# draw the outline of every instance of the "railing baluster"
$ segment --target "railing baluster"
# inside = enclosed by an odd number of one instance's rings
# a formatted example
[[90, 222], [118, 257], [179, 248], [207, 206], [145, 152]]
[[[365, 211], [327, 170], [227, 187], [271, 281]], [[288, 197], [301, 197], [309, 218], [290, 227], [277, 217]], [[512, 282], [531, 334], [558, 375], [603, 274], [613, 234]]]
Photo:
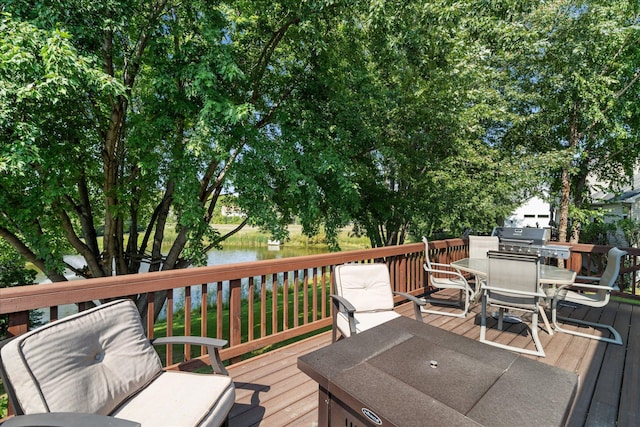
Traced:
[[[166, 336], [173, 336], [174, 320], [173, 322], [174, 309], [173, 311], [174, 295], [174, 289], [168, 290], [167, 296], [166, 309], [167, 321]], [[173, 345], [166, 345], [166, 365], [168, 366], [173, 364]]]
[[248, 301], [248, 320], [247, 324], [248, 332], [248, 340], [251, 341], [254, 339], [254, 281], [254, 277], [249, 277], [248, 288], [248, 293], [247, 297]]
[[302, 280], [303, 286], [303, 324], [307, 324], [309, 321], [309, 311], [308, 307], [309, 301], [309, 270], [304, 268], [303, 272], [303, 276]]
[[[241, 318], [241, 304], [242, 300], [241, 295], [241, 279], [236, 279], [234, 280], [230, 280], [229, 286], [230, 290], [229, 305], [229, 313], [230, 337], [229, 342], [230, 346], [240, 345], [242, 341]], [[231, 361], [239, 361], [239, 358], [235, 358]]]
[[[201, 285], [201, 302], [200, 306], [201, 324], [201, 337], [207, 337], [208, 335], [207, 325], [208, 321], [208, 286], [206, 283]], [[201, 346], [200, 355], [203, 356], [207, 354], [206, 346]]]
[[261, 295], [260, 312], [261, 319], [260, 324], [261, 337], [265, 337], [267, 334], [266, 325], [267, 327], [267, 317], [266, 319], [267, 311], [267, 307], [266, 303], [267, 299], [267, 286], [266, 275], [261, 275]]
[[275, 272], [272, 276], [272, 329], [271, 334], [274, 334], [278, 332], [278, 282], [277, 275]]
[[284, 271], [283, 274], [282, 292], [283, 296], [283, 330], [287, 330], [289, 325], [288, 319], [289, 313], [289, 308], [288, 285], [288, 272]]
[[[327, 289], [325, 278], [325, 266], [322, 266], [320, 270], [320, 282], [322, 287], [321, 294], [323, 303], [321, 309], [321, 314], [322, 318], [326, 318], [327, 317], [326, 306], [327, 306], [326, 301], [328, 300]], [[328, 285], [331, 287], [331, 283]], [[332, 291], [330, 288], [330, 292]]]
[[[184, 319], [184, 336], [191, 336], [191, 286], [186, 286], [185, 289]], [[184, 349], [184, 360], [187, 360], [191, 358], [191, 344], [185, 344]]]
[[154, 317], [155, 313], [155, 302], [154, 298], [155, 296], [154, 292], [149, 292], [147, 295], [147, 317], [146, 315], [147, 321], [147, 334], [149, 339], [154, 339], [154, 325], [155, 321]]
[[313, 282], [312, 289], [312, 301], [313, 305], [312, 312], [312, 321], [318, 320], [318, 269], [314, 267], [312, 270], [312, 278]]
[[217, 324], [216, 333], [216, 338], [221, 339], [224, 335], [223, 326], [224, 324], [223, 319], [224, 307], [223, 290], [223, 286], [222, 282], [215, 282], [216, 290], [216, 326]]
[[300, 302], [299, 295], [299, 290], [298, 269], [293, 270], [293, 328], [298, 327], [299, 306]]

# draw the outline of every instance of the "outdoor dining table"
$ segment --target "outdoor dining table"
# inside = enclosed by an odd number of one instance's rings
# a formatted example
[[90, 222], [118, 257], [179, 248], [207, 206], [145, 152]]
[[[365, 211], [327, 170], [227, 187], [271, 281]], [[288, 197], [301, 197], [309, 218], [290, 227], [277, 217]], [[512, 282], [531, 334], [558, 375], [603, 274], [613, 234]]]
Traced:
[[[577, 273], [571, 270], [554, 266], [541, 264], [540, 269], [540, 278], [539, 280], [541, 285], [555, 286], [570, 285], [574, 283]], [[488, 258], [464, 258], [451, 263], [451, 266], [459, 270], [483, 277], [487, 277], [488, 267]]]
[[[541, 286], [554, 289], [556, 286], [569, 285], [574, 283], [577, 273], [571, 270], [541, 263], [539, 281]], [[456, 269], [473, 274], [477, 276], [486, 278], [488, 273], [488, 258], [464, 258], [453, 262], [452, 261], [451, 266]], [[549, 323], [547, 317], [542, 308], [540, 309], [542, 318], [549, 335], [554, 335]], [[512, 321], [517, 323], [518, 319], [512, 316]]]

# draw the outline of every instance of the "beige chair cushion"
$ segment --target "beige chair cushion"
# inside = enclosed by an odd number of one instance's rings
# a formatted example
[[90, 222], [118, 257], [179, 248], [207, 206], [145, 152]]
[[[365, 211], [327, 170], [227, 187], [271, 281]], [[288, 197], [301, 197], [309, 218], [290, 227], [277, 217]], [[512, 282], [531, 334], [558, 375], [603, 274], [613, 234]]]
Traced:
[[[221, 375], [197, 374], [185, 372], [166, 371], [143, 390], [111, 414], [118, 418], [139, 422], [143, 427], [208, 426], [218, 426], [223, 423], [235, 400], [235, 391], [231, 377]], [[212, 397], [220, 396], [217, 400]]]
[[355, 308], [357, 312], [363, 312], [393, 310], [394, 306], [392, 289], [390, 283], [388, 267], [384, 264], [376, 263], [378, 264], [346, 264], [335, 267], [335, 279], [336, 293], [349, 301]]
[[144, 333], [137, 309], [130, 300], [124, 300], [103, 305], [56, 321], [16, 338], [2, 348], [2, 358], [6, 366], [6, 370], [23, 410], [27, 414], [46, 412], [75, 412], [107, 415], [132, 394], [158, 376], [162, 371], [161, 361]]

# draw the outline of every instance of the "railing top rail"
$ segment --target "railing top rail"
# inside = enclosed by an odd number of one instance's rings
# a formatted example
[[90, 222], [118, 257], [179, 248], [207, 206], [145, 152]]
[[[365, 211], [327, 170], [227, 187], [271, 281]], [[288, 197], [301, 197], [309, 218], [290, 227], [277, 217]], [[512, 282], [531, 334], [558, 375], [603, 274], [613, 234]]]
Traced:
[[[573, 252], [587, 253], [606, 254], [613, 246], [598, 245], [578, 243], [579, 244], [571, 244], [571, 248]], [[628, 254], [634, 256], [640, 256], [640, 248], [626, 247], [621, 247], [619, 248], [625, 250]]]

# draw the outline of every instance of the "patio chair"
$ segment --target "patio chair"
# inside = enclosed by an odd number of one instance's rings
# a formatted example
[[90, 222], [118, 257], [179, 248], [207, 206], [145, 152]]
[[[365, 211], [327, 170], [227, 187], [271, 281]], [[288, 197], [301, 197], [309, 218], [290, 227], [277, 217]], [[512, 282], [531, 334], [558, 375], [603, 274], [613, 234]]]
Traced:
[[393, 295], [399, 295], [413, 302], [415, 316], [418, 321], [422, 321], [420, 306], [426, 303], [412, 295], [405, 293], [392, 291], [388, 267], [381, 263], [356, 264], [351, 263], [335, 266], [333, 277], [335, 294], [331, 295], [333, 306], [333, 326], [332, 341], [336, 342], [338, 330], [342, 337], [346, 338], [371, 328], [400, 316], [394, 309], [394, 300]]
[[[131, 300], [117, 300], [53, 322], [4, 342], [0, 348], [0, 373], [11, 403], [16, 412], [15, 425], [19, 425], [24, 414], [27, 425], [36, 425], [37, 418], [50, 418], [43, 425], [55, 425], [56, 420], [66, 419], [65, 426], [77, 415], [77, 425], [93, 425], [103, 419], [106, 425], [179, 426], [217, 426], [225, 424], [235, 399], [234, 383], [221, 363], [219, 350], [227, 341], [197, 337], [177, 337], [157, 338], [153, 343], [146, 337], [137, 308]], [[163, 369], [161, 361], [152, 345], [186, 343], [207, 347], [214, 374], [199, 374]]]
[[[490, 345], [526, 354], [545, 357], [545, 353], [538, 336], [538, 312], [544, 314], [538, 302], [547, 295], [540, 288], [539, 282], [540, 270], [540, 261], [538, 255], [533, 255], [503, 252], [488, 251], [488, 270], [487, 281], [482, 290], [482, 304], [480, 341]], [[505, 310], [517, 310], [531, 313], [531, 320], [530, 331], [536, 350], [531, 350], [492, 341], [486, 338], [486, 325], [487, 309], [490, 305], [499, 309], [498, 318], [498, 329], [502, 330], [504, 315]]]
[[455, 317], [464, 318], [469, 311], [470, 301], [475, 300], [476, 292], [468, 283], [464, 276], [458, 270], [453, 270], [451, 265], [431, 262], [429, 256], [429, 244], [425, 236], [422, 239], [425, 245], [425, 262], [423, 267], [428, 277], [428, 283], [438, 291], [445, 289], [455, 289], [459, 290], [458, 301], [452, 301], [442, 298], [433, 298], [433, 291], [424, 300], [433, 305], [443, 305], [459, 307], [461, 312], [452, 312], [426, 309], [422, 306], [421, 311], [427, 313]]
[[[469, 248], [469, 258], [479, 258], [486, 259], [488, 251], [499, 251], [499, 238], [496, 236], [479, 236], [471, 235], [468, 236]], [[475, 279], [474, 281], [476, 288], [478, 291], [486, 279], [480, 275], [475, 275]], [[481, 292], [477, 292], [475, 296], [479, 296]]]
[[499, 251], [499, 238], [496, 236], [479, 236], [471, 235], [468, 236], [469, 246], [469, 258], [486, 258], [488, 251]]
[[[553, 289], [552, 310], [552, 322], [556, 331], [620, 345], [622, 344], [622, 339], [617, 330], [610, 325], [572, 318], [557, 316], [557, 309], [559, 302], [563, 301], [593, 307], [603, 307], [608, 304], [611, 292], [620, 290], [616, 283], [620, 270], [621, 258], [628, 253], [615, 247], [609, 250], [607, 257], [607, 265], [601, 277], [590, 276], [577, 276], [576, 280], [581, 281], [570, 285], [566, 285]], [[564, 328], [558, 324], [558, 320], [608, 330], [611, 337], [601, 336]]]

